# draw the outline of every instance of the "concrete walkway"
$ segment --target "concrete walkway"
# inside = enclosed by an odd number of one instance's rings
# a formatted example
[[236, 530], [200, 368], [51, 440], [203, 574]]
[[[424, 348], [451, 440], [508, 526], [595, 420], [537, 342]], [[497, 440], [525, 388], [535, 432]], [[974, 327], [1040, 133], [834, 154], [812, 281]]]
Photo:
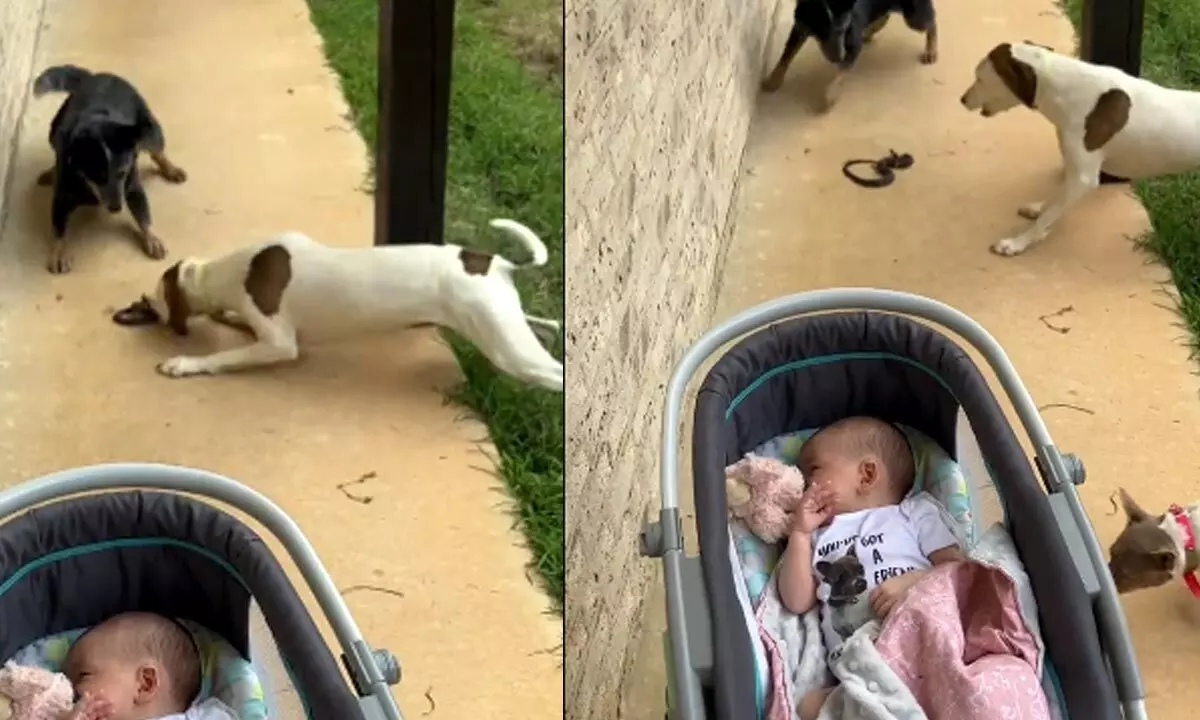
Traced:
[[[1073, 405], [1045, 410], [1044, 415], [1058, 446], [1082, 455], [1090, 475], [1081, 493], [1105, 547], [1124, 524], [1108, 499], [1121, 483], [1149, 509], [1200, 498], [1197, 386], [1181, 330], [1160, 285], [1168, 276], [1130, 243], [1148, 227], [1144, 210], [1123, 188], [1105, 188], [1068, 215], [1042, 245], [1013, 260], [992, 255], [987, 246], [1025, 226], [1015, 211], [1022, 203], [1046, 197], [1062, 168], [1052, 127], [1037, 114], [1019, 109], [988, 120], [968, 114], [958, 103], [979, 59], [998, 42], [1027, 39], [1070, 51], [1075, 42], [1069, 22], [1044, 0], [1014, 0], [1008, 3], [939, 3], [941, 58], [932, 68], [917, 64], [923, 40], [896, 21], [886, 27], [846, 81], [840, 103], [826, 116], [812, 117], [808, 102], [828, 73], [813, 47], [804, 49], [779, 94], [763, 97], [752, 135], [737, 238], [732, 248], [719, 312], [722, 318], [771, 297], [828, 286], [871, 286], [916, 292], [941, 300], [971, 315], [1002, 342], [1037, 402]], [[1182, 720], [1196, 715], [1188, 694], [1200, 656], [1195, 602], [1182, 584], [1129, 597], [1124, 601], [1147, 689], [1149, 712], [1157, 720]], [[868, 190], [849, 183], [839, 171], [844, 160], [885, 156], [890, 148], [913, 154], [917, 163], [886, 189]]]
[[[53, 160], [45, 132], [61, 97], [30, 100], [18, 153], [9, 214], [0, 247], [0, 413], [6, 419], [0, 447], [5, 484], [66, 467], [109, 461], [159, 461], [212, 469], [247, 483], [271, 497], [304, 528], [339, 587], [370, 586], [401, 594], [359, 588], [346, 597], [367, 640], [398, 653], [406, 675], [396, 694], [407, 717], [549, 719], [562, 716], [561, 624], [525, 573], [527, 558], [478, 442], [485, 432], [437, 392], [457, 381], [459, 372], [449, 351], [431, 331], [316, 350], [295, 367], [214, 378], [167, 379], [155, 374], [155, 363], [171, 354], [239, 341], [207, 328], [180, 343], [164, 332], [118, 329], [109, 319], [112, 310], [149, 289], [171, 261], [190, 255], [215, 255], [283, 229], [300, 229], [329, 244], [355, 246], [371, 243], [372, 199], [362, 191], [367, 161], [302, 0], [148, 3], [129, 0], [50, 0], [35, 68], [65, 61], [124, 74], [140, 86], [165, 128], [171, 157], [190, 173], [186, 185], [169, 185], [150, 172], [146, 183], [157, 229], [171, 253], [165, 263], [148, 260], [130, 238], [127, 217], [72, 223], [77, 247], [73, 273], [53, 277], [45, 271], [49, 193], [35, 186], [34, 177]], [[336, 486], [371, 473], [371, 478], [347, 489], [373, 502], [357, 503]]]

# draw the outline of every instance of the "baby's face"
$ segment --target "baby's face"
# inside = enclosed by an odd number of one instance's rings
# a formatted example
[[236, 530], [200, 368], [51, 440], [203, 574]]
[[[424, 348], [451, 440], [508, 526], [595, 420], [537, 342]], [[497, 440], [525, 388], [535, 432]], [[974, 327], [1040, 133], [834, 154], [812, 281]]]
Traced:
[[139, 666], [118, 660], [115, 634], [100, 628], [85, 635], [71, 647], [66, 659], [64, 672], [75, 688], [77, 694], [81, 697], [86, 693], [106, 698], [112, 705], [114, 720], [132, 715], [139, 684]]
[[842, 452], [835, 442], [830, 442], [825, 438], [818, 436], [802, 446], [802, 451], [799, 461], [799, 468], [810, 487], [824, 487], [833, 493], [833, 506], [836, 513], [847, 512], [856, 509], [857, 501], [863, 481], [864, 475], [861, 461]]

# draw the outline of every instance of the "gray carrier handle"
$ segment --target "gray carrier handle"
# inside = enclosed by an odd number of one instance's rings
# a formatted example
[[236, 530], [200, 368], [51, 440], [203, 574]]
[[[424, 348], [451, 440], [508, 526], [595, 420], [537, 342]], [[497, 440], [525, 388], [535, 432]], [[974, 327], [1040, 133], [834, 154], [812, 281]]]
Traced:
[[829, 288], [784, 296], [747, 309], [709, 330], [684, 353], [669, 382], [663, 415], [660, 478], [661, 509], [658, 522], [648, 524], [641, 538], [643, 555], [662, 558], [670, 632], [671, 690], [676, 717], [686, 720], [702, 720], [706, 717], [701, 692], [700, 675], [707, 675], [706, 661], [712, 650], [701, 643], [692, 648], [683, 628], [697, 626], [697, 603], [704, 598], [690, 598], [683, 588], [694, 586], [699, 563], [689, 564], [684, 554], [682, 526], [678, 502], [681, 413], [688, 384], [705, 361], [731, 341], [782, 320], [815, 313], [862, 310], [902, 314], [935, 323], [956, 334], [979, 351], [998, 378], [1031, 441], [1060, 526], [1076, 564], [1094, 597], [1102, 637], [1126, 720], [1145, 720], [1144, 692], [1125, 618], [1101, 547], [1075, 487], [1084, 477], [1081, 461], [1056, 449], [1035, 403], [1000, 344], [984, 328], [967, 315], [939, 301], [915, 294], [870, 288]]
[[365, 720], [404, 720], [388, 686], [400, 681], [400, 666], [394, 655], [385, 649], [373, 650], [363, 638], [340, 593], [306, 537], [292, 518], [265, 496], [234, 480], [205, 470], [164, 464], [144, 463], [113, 463], [80, 467], [54, 472], [0, 491], [0, 521], [41, 504], [63, 499], [73, 495], [127, 489], [151, 489], [191, 494], [219, 501], [245, 512], [263, 525], [280, 541], [308, 584], [343, 650], [343, 658], [359, 693], [359, 702]]

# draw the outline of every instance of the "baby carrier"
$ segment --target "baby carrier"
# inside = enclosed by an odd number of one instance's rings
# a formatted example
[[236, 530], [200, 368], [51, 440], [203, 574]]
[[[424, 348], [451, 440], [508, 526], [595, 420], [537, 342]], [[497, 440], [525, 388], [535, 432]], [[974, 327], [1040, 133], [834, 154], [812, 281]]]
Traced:
[[[151, 464], [110, 464], [64, 470], [0, 491], [0, 659], [58, 671], [70, 643], [86, 629], [122, 611], [147, 611], [174, 618], [191, 630], [201, 656], [201, 696], [215, 695], [236, 711], [241, 720], [284, 718], [272, 701], [288, 685], [294, 690], [308, 720], [398, 720], [402, 717], [388, 687], [400, 681], [400, 667], [389, 651], [373, 649], [364, 641], [337, 588], [296, 523], [263, 495], [230, 479], [197, 469]], [[182, 492], [226, 503], [262, 523], [283, 545], [311, 589], [341, 648], [348, 683], [291, 582], [261, 537], [234, 516]], [[251, 651], [251, 603], [265, 619], [284, 677], [271, 677]]]
[[[899, 292], [852, 288], [813, 291], [777, 299], [746, 310], [706, 333], [679, 361], [668, 388], [663, 420], [660, 515], [642, 530], [642, 555], [663, 559], [667, 603], [668, 719], [746, 720], [763, 717], [763, 656], [758, 628], [745, 604], [747, 575], [738, 566], [725, 493], [725, 468], [752, 451], [765, 453], [803, 431], [812, 431], [847, 416], [870, 415], [913, 429], [929, 439], [954, 472], [975, 456], [974, 480], [989, 484], [1035, 596], [1045, 654], [1043, 684], [1054, 714], [1074, 720], [1130, 720], [1146, 718], [1141, 681], [1123, 615], [1103, 553], [1075, 489], [1084, 479], [1082, 462], [1056, 449], [1036, 406], [998, 342], [969, 317], [937, 301]], [[708, 357], [740, 337], [709, 370], [696, 396], [692, 437], [692, 468], [699, 555], [685, 555], [678, 497], [681, 411], [688, 383]], [[982, 373], [968, 354], [947, 336], [915, 317], [943, 326], [978, 351], [997, 376], [1031, 442], [1034, 456], [1031, 464]], [[975, 484], [963, 482], [962, 497], [950, 498], [951, 510], [977, 524], [983, 501]]]

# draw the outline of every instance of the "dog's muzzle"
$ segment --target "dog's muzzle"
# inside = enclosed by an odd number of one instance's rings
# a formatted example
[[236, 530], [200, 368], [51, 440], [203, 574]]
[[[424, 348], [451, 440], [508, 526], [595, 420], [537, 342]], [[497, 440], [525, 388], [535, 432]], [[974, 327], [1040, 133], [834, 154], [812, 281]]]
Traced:
[[118, 213], [122, 210], [123, 204], [120, 190], [113, 190], [106, 188], [104, 195], [104, 202], [106, 207], [109, 212], [114, 214]]

